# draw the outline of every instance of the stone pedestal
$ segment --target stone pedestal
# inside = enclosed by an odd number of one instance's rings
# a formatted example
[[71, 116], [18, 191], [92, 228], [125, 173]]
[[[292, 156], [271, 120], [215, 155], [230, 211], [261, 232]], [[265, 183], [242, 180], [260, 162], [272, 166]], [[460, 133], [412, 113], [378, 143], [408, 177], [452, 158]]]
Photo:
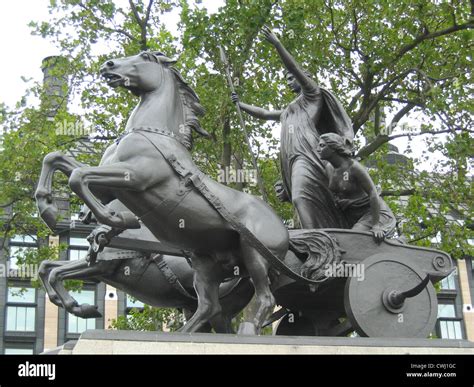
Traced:
[[463, 340], [417, 339], [393, 339], [329, 337], [250, 336], [244, 336], [217, 334], [190, 334], [176, 333], [91, 330], [82, 334], [80, 338], [74, 346], [70, 345], [66, 351], [58, 350], [59, 354], [185, 354], [322, 354], [326, 355], [339, 354], [455, 354], [474, 354], [474, 343]]

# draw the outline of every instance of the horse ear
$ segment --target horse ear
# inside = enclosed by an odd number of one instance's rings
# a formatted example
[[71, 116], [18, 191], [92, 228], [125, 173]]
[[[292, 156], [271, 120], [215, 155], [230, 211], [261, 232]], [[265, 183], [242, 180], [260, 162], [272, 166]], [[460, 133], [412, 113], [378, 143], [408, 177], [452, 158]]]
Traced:
[[168, 65], [172, 65], [176, 63], [177, 63], [177, 61], [176, 59], [172, 59], [164, 55], [163, 53], [159, 52], [153, 52], [153, 53], [157, 58], [159, 62]]
[[166, 61], [164, 61], [165, 64], [169, 65], [173, 65], [178, 62], [177, 61], [176, 59], [166, 58]]

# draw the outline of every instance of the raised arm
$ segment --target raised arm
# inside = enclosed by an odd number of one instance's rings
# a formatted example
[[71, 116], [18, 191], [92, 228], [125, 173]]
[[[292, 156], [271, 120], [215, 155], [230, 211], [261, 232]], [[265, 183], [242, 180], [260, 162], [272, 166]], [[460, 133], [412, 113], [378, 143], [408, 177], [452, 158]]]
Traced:
[[238, 104], [241, 109], [254, 117], [262, 119], [267, 120], [279, 121], [281, 116], [282, 110], [268, 110], [258, 107], [253, 106], [239, 101], [238, 95], [236, 93], [232, 93], [232, 101], [237, 104]]
[[383, 231], [379, 224], [380, 218], [380, 211], [379, 196], [377, 192], [376, 188], [370, 176], [365, 168], [361, 164], [354, 160], [353, 171], [362, 189], [369, 195], [370, 201], [370, 208], [372, 220], [372, 232], [376, 240], [379, 241], [383, 240], [384, 236], [385, 236]]
[[284, 65], [291, 74], [293, 74], [296, 79], [300, 85], [302, 89], [303, 93], [310, 93], [319, 92], [319, 86], [301, 69], [299, 65], [268, 26], [264, 26], [262, 30], [263, 35], [265, 36], [266, 40], [273, 44], [280, 56]]

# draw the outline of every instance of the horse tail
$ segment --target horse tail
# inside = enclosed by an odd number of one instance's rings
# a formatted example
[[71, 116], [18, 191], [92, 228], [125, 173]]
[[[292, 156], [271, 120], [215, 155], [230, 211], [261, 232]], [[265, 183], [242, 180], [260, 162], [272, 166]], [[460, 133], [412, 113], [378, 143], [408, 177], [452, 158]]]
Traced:
[[316, 281], [321, 281], [327, 279], [326, 271], [328, 267], [340, 263], [343, 251], [334, 237], [327, 233], [321, 230], [309, 229], [300, 229], [298, 230], [290, 230], [290, 236], [289, 249], [299, 257], [305, 260], [300, 270], [301, 276]]

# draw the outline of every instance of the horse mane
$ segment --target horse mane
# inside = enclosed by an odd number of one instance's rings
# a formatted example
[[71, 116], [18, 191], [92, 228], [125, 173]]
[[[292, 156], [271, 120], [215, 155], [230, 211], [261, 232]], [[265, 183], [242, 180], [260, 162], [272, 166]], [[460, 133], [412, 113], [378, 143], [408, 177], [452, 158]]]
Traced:
[[178, 131], [181, 139], [181, 143], [189, 150], [192, 148], [193, 142], [193, 131], [196, 131], [200, 135], [206, 137], [210, 137], [209, 133], [200, 126], [199, 117], [205, 115], [205, 109], [201, 104], [199, 98], [195, 92], [184, 79], [180, 73], [175, 67], [171, 66], [175, 61], [167, 57], [162, 52], [153, 52], [153, 55], [159, 64], [163, 65], [168, 69], [169, 69], [177, 82], [179, 95], [182, 103], [184, 118], [184, 128], [179, 128]]
[[187, 149], [191, 149], [193, 144], [193, 138], [192, 136], [193, 130], [202, 136], [206, 137], [210, 137], [209, 133], [202, 128], [199, 121], [199, 117], [205, 115], [205, 109], [201, 104], [199, 98], [195, 92], [183, 78], [179, 72], [175, 67], [169, 66], [168, 68], [177, 80], [178, 88], [183, 107], [184, 121], [184, 128], [180, 128], [179, 132], [182, 137], [182, 142], [186, 147]]

